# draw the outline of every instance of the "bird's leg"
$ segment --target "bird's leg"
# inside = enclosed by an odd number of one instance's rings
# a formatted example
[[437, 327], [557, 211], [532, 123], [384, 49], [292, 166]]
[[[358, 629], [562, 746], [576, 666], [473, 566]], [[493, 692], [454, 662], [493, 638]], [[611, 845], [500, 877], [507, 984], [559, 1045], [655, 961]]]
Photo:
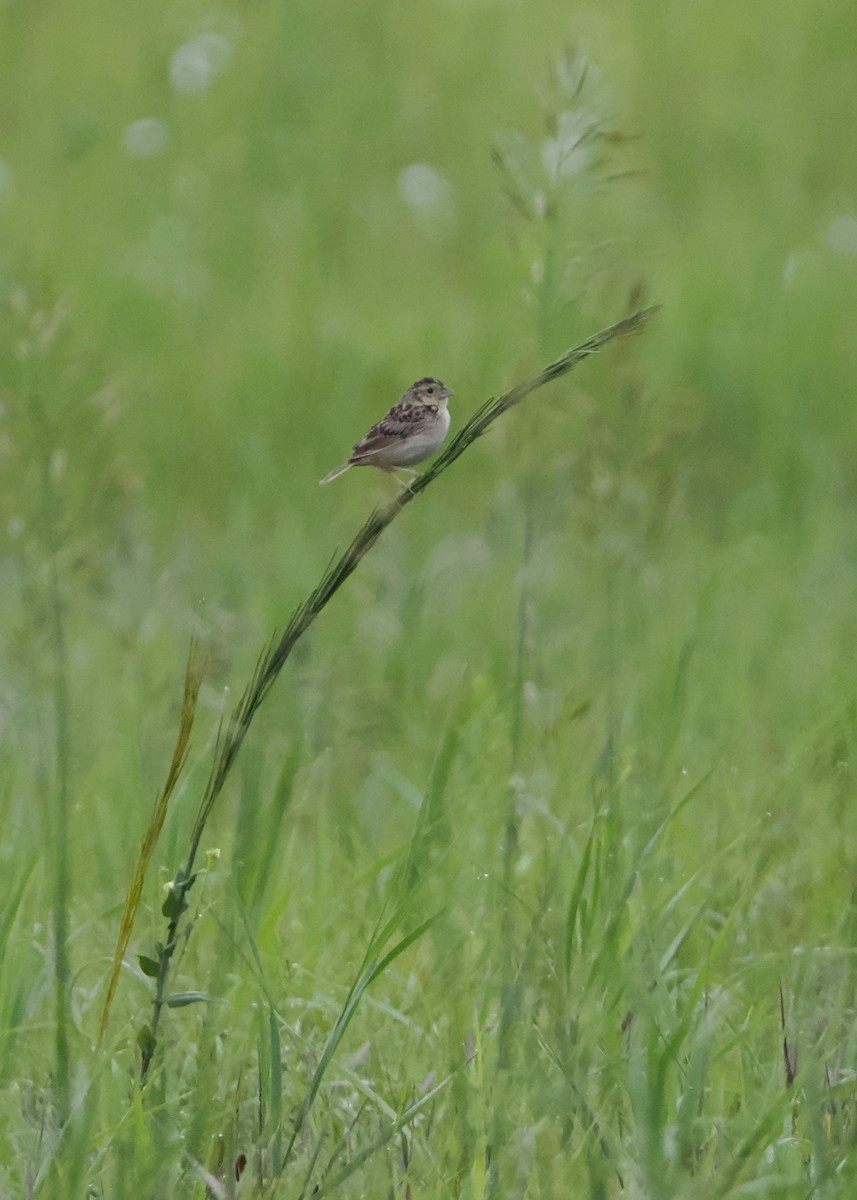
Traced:
[[[410, 490], [411, 485], [418, 474], [418, 472], [406, 467], [398, 467], [394, 472], [396, 480], [403, 489]], [[399, 472], [404, 472], [407, 477], [403, 479]]]

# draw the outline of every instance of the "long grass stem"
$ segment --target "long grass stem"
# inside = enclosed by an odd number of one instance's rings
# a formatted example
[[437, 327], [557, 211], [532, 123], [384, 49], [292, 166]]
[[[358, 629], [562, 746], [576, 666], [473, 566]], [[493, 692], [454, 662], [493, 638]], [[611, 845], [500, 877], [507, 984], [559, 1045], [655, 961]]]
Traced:
[[187, 857], [173, 884], [164, 911], [169, 920], [166, 936], [160, 952], [152, 1019], [143, 1048], [142, 1077], [144, 1081], [155, 1051], [160, 1017], [167, 1000], [166, 991], [173, 954], [179, 940], [181, 918], [187, 907], [187, 897], [194, 880], [194, 866], [203, 832], [252, 724], [253, 719], [299, 640], [401, 511], [437, 480], [497, 419], [542, 386], [558, 378], [614, 340], [642, 331], [658, 306], [641, 310], [593, 335], [526, 380], [499, 397], [489, 399], [461, 429], [431, 466], [385, 507], [373, 511], [346, 550], [332, 562], [311, 594], [295, 609], [282, 632], [275, 636], [260, 656], [253, 675], [235, 707], [218, 732], [213, 763], [193, 827]]

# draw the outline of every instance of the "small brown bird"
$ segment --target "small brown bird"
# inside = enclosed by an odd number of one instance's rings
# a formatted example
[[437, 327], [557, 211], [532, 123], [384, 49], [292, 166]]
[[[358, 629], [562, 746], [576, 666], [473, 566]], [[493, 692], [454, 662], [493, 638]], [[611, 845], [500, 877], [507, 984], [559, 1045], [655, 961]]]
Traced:
[[372, 427], [362, 440], [355, 445], [348, 461], [325, 476], [319, 483], [327, 484], [353, 466], [371, 465], [389, 473], [404, 469], [411, 478], [417, 473], [407, 469], [413, 464], [421, 462], [435, 452], [442, 444], [449, 430], [450, 417], [446, 400], [453, 394], [439, 379], [427, 377], [414, 383], [382, 420]]

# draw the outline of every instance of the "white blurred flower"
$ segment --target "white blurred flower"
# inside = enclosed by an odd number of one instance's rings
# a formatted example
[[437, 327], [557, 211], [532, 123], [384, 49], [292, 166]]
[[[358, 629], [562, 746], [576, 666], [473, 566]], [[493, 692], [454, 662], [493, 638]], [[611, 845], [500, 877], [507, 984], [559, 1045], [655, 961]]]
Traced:
[[181, 45], [171, 57], [169, 71], [170, 81], [175, 90], [187, 94], [196, 94], [204, 92], [227, 65], [233, 54], [233, 46], [230, 40], [221, 34], [206, 32]]
[[126, 153], [133, 156], [147, 158], [155, 157], [161, 154], [169, 141], [169, 130], [165, 123], [157, 118], [151, 117], [146, 117], [137, 120], [128, 125], [123, 132], [122, 141]]
[[842, 215], [832, 221], [827, 232], [828, 243], [834, 252], [841, 255], [852, 256], [857, 255], [857, 218], [851, 215]]
[[447, 216], [452, 210], [452, 190], [450, 184], [436, 169], [425, 163], [414, 163], [403, 169], [398, 178], [397, 185], [400, 194], [409, 207], [423, 215], [432, 216]]

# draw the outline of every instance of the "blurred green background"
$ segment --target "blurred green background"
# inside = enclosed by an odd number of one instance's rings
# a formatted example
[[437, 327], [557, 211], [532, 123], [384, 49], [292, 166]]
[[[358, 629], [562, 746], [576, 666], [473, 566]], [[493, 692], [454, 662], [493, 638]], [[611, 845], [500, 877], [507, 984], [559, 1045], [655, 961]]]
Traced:
[[[581, 3], [153, 4], [135, 10], [88, 1], [0, 6], [0, 693], [3, 913], [0, 917], [0, 1191], [46, 1195], [205, 1195], [204, 1167], [225, 1194], [299, 1196], [303, 1179], [328, 1183], [432, 1083], [453, 1077], [429, 1109], [337, 1186], [340, 1196], [795, 1195], [853, 1195], [855, 867], [857, 364], [857, 7], [841, 3]], [[175, 983], [218, 998], [166, 1014], [155, 1100], [139, 1098], [135, 1036], [148, 1017], [152, 986], [134, 960], [162, 937], [161, 890], [183, 860], [219, 722], [244, 686], [263, 646], [393, 484], [376, 472], [355, 471], [320, 491], [317, 482], [418, 376], [435, 374], [454, 390], [453, 423], [592, 332], [650, 301], [664, 306], [643, 338], [614, 346], [512, 412], [399, 518], [304, 639], [257, 718], [204, 843], [211, 855]], [[189, 766], [156, 854], [104, 1049], [93, 1049], [125, 887], [175, 739], [187, 645], [195, 635], [210, 652]], [[407, 860], [422, 880], [411, 919], [445, 915], [371, 987], [300, 1137], [301, 1164], [272, 1183], [279, 1145], [376, 925], [395, 904]], [[240, 1152], [252, 1165], [239, 1186], [228, 1168]]]

